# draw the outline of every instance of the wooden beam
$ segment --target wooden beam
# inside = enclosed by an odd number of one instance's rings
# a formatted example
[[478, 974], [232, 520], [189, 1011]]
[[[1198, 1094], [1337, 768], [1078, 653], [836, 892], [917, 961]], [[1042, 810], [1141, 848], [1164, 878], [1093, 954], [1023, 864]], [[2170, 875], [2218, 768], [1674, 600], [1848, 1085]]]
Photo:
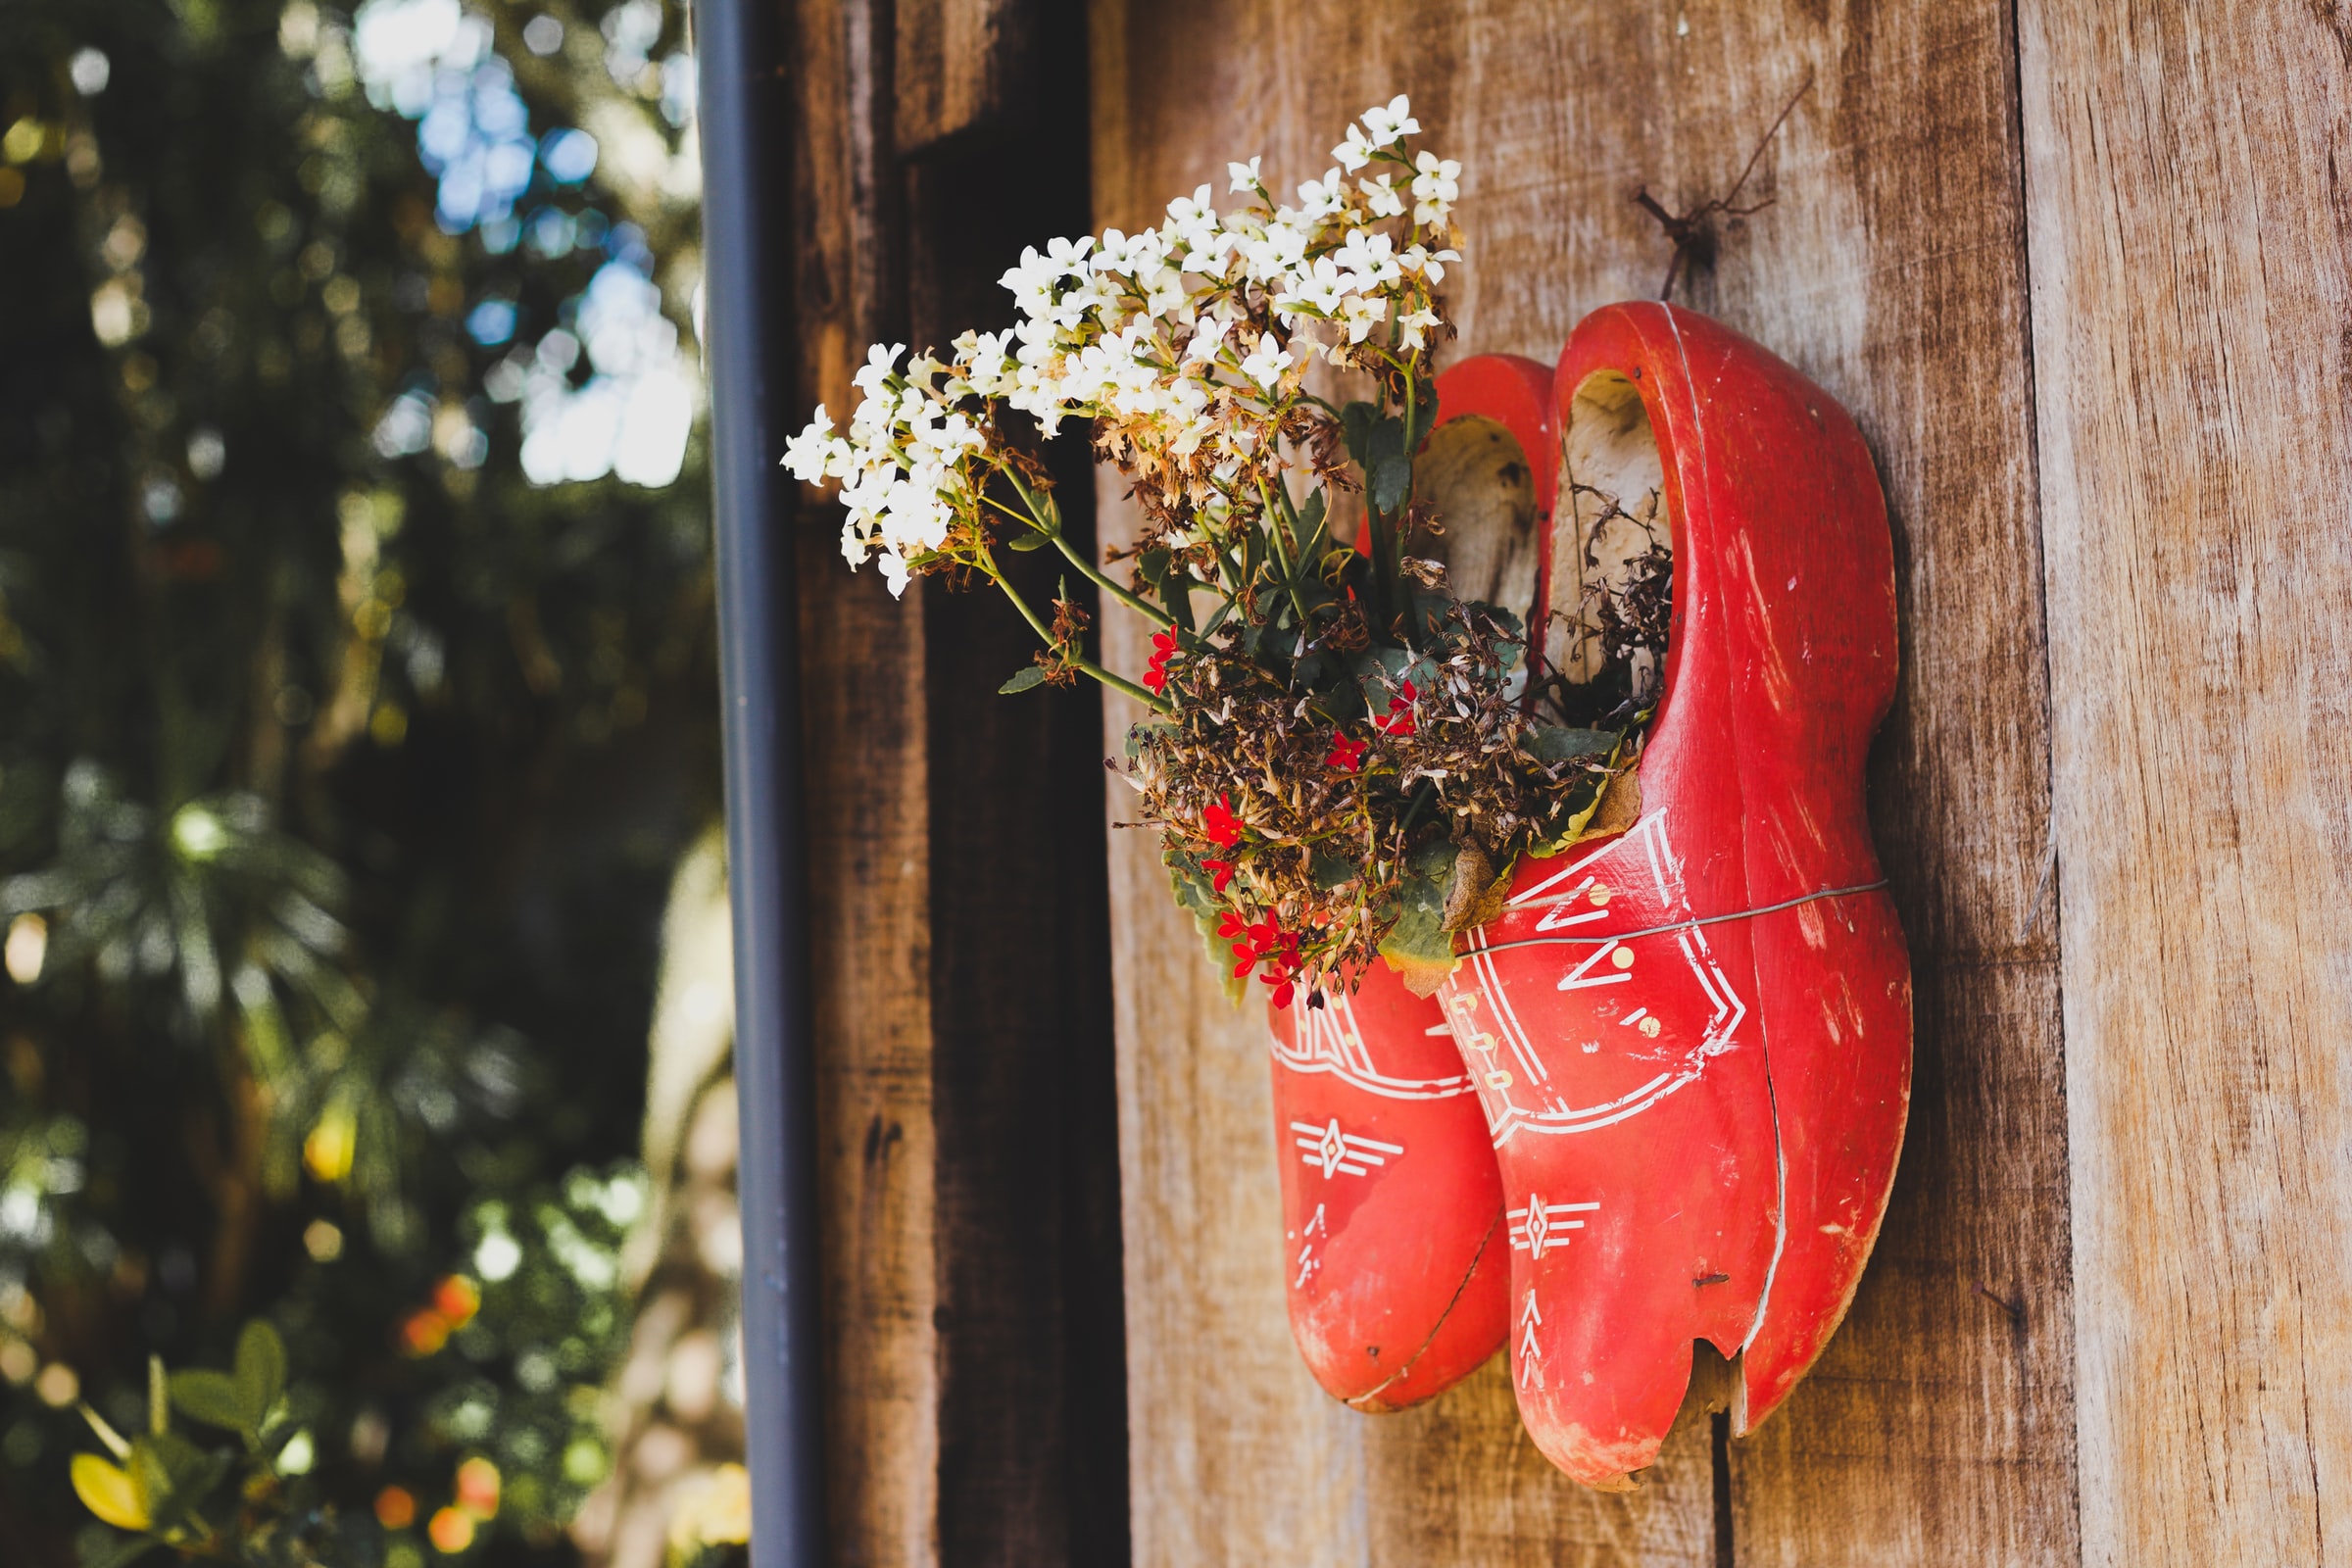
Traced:
[[[848, 571], [839, 553], [840, 508], [810, 492], [798, 537], [825, 1277], [829, 1500], [834, 1562], [872, 1568], [1112, 1565], [1126, 1556], [1125, 1422], [1103, 846], [1093, 815], [1102, 744], [1092, 695], [1051, 690], [1001, 699], [995, 688], [1029, 657], [1029, 632], [1002, 604], [926, 580], [894, 601], [876, 570]], [[821, 402], [843, 422], [858, 399], [851, 381], [872, 342], [945, 346], [957, 331], [1010, 315], [997, 278], [1042, 231], [1086, 226], [1086, 148], [1030, 107], [993, 122], [990, 136], [932, 141], [917, 161], [901, 142], [901, 59], [956, 58], [946, 12], [872, 0], [796, 0], [793, 299], [802, 413]], [[1043, 41], [1017, 69], [1083, 74], [1084, 58], [1056, 59], [1052, 0], [1007, 1], [1004, 37]], [[1063, 466], [1072, 538], [1091, 539], [1088, 454], [1074, 445]], [[1053, 557], [1017, 557], [1025, 593], [1054, 596]]]
[[2106, 7], [2067, 0], [2029, 0], [2019, 9], [2045, 543], [2074, 1195], [2084, 1558], [2101, 1565], [2345, 1562], [2352, 1485], [2352, 1168], [2341, 1133], [2352, 1107], [2352, 527], [2351, 384], [2352, 202], [2343, 188], [2352, 29], [2335, 6]]
[[[930, 963], [931, 836], [922, 621], [916, 604], [894, 602], [875, 571], [846, 574], [838, 548], [839, 509], [808, 492], [798, 541], [809, 885], [810, 977], [818, 1071], [819, 1165], [828, 1353], [826, 1391], [828, 1522], [835, 1562], [847, 1568], [927, 1568], [937, 1562], [938, 1354]], [[821, 402], [843, 418], [856, 400], [850, 381], [868, 342], [904, 335], [897, 174], [888, 137], [888, 0], [796, 0], [793, 315], [804, 409]]]

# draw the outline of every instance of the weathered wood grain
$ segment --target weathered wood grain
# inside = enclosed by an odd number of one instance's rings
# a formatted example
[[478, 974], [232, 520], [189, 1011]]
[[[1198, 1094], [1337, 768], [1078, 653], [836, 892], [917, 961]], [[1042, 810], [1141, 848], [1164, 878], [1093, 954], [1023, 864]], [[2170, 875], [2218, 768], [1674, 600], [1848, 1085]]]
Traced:
[[2034, 346], [2045, 530], [2074, 1202], [2084, 1560], [2107, 1565], [2352, 1562], [2352, 1164], [2344, 1143], [2352, 1016], [2352, 200], [2345, 191], [2352, 28], [2339, 6], [2110, 6], [2033, 0], [2019, 7]]
[[893, 94], [896, 148], [901, 156], [918, 155], [947, 140], [990, 127], [1021, 110], [1017, 101], [1037, 86], [1036, 43], [1046, 9], [1030, 0], [899, 0], [894, 9], [895, 77]]
[[[893, 601], [876, 573], [845, 574], [838, 549], [839, 512], [811, 493], [801, 509], [797, 552], [811, 948], [809, 964], [817, 1077], [826, 1390], [827, 1504], [835, 1561], [845, 1568], [924, 1568], [938, 1561], [938, 1412], [930, 961], [931, 836], [922, 621], [914, 607]], [[864, 345], [904, 328], [904, 300], [897, 260], [897, 182], [887, 147], [887, 0], [799, 0], [794, 9], [794, 314], [801, 401], [846, 411]]]
[[[1435, 147], [1465, 160], [1459, 351], [1552, 355], [1577, 318], [1608, 300], [1655, 292], [1670, 252], [1628, 194], [1642, 183], [1679, 211], [1723, 192], [1808, 70], [1816, 78], [1747, 193], [1775, 203], [1725, 231], [1719, 261], [1681, 295], [1788, 357], [1852, 408], [1880, 457], [1898, 536], [1907, 671], [1872, 773], [1874, 817], [1919, 972], [1919, 1076], [1894, 1210], [1854, 1311], [1807, 1387], [1752, 1440], [1732, 1446], [1732, 1506], [1719, 1523], [1712, 1491], [1668, 1473], [1635, 1510], [1517, 1466], [1513, 1416], [1497, 1383], [1477, 1379], [1419, 1415], [1340, 1425], [1287, 1366], [1272, 1250], [1272, 1155], [1255, 1021], [1226, 1012], [1138, 834], [1114, 834], [1137, 1552], [1143, 1562], [1739, 1562], [2073, 1561], [2075, 1554], [2064, 1121], [2054, 918], [2035, 915], [2047, 841], [2047, 733], [2011, 40], [2000, 5], [1708, 5], [1148, 6], [1102, 0], [1094, 9], [1097, 222], [1133, 226], [1204, 179], [1223, 197], [1223, 160], [1261, 152], [1282, 182], [1321, 173], [1339, 127], [1366, 104], [1407, 90]], [[1269, 1446], [1287, 1446], [1345, 1521], [1320, 1534], [1290, 1489], [1213, 1484]], [[1708, 1470], [1704, 1427], [1691, 1427], [1673, 1452]], [[1234, 1372], [1179, 1391], [1166, 1366]]]

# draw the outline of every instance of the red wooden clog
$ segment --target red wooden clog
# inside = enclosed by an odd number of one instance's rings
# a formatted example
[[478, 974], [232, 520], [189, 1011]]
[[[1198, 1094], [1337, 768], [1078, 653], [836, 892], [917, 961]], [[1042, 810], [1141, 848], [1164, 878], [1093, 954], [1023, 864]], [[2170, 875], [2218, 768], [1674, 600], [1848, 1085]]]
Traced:
[[1911, 1031], [1908, 955], [1870, 842], [1862, 796], [1863, 753], [1892, 698], [1897, 659], [1890, 537], [1871, 458], [1842, 408], [1777, 358], [1706, 318], [1662, 304], [1605, 307], [1576, 327], [1554, 378], [1564, 469], [1547, 587], [1562, 606], [1587, 567], [1581, 530], [1614, 497], [1631, 513], [1661, 508], [1672, 538], [1672, 627], [1660, 700], [1638, 773], [1639, 809], [1629, 830], [1519, 867], [1505, 914], [1464, 939], [1464, 960], [1439, 993], [1487, 1115], [1506, 1193], [1511, 1232], [1511, 1365], [1522, 1415], [1543, 1452], [1580, 1482], [1615, 1488], [1654, 1460], [1686, 1392], [1696, 1339], [1737, 1359], [1733, 1430], [1748, 1432], [1788, 1395], [1844, 1314], [1885, 1210], [1908, 1105]]
[[1335, 1396], [1368, 1412], [1399, 1409], [1443, 1392], [1494, 1354], [1505, 1336], [1509, 1275], [1500, 1185], [1485, 1120], [1435, 1000], [1415, 997], [1384, 966], [1374, 966], [1351, 997], [1332, 989], [1319, 1008], [1301, 1003], [1269, 1012], [1273, 1035], [1274, 1109], [1286, 1234], [1286, 1281], [1293, 1337], [1317, 1383]]
[[[1271, 1007], [1275, 1127], [1281, 1163], [1288, 1297], [1293, 1334], [1306, 1363], [1326, 1391], [1362, 1410], [1396, 1410], [1441, 1393], [1488, 1359], [1504, 1342], [1509, 1273], [1501, 1188], [1486, 1123], [1436, 999], [1415, 998], [1385, 965], [1373, 966], [1352, 997], [1327, 994], [1322, 1006]], [[1526, 612], [1536, 604], [1556, 456], [1550, 424], [1552, 371], [1523, 357], [1484, 356], [1461, 362], [1439, 378], [1441, 423], [1422, 459], [1423, 490], [1449, 519], [1446, 535], [1424, 553], [1445, 552], [1457, 591]]]

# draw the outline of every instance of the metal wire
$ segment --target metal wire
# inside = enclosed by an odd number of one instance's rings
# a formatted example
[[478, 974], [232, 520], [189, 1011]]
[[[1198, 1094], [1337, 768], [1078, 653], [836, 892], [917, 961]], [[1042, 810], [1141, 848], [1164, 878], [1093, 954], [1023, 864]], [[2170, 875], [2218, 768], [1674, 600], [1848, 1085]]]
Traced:
[[[1754, 918], [1819, 901], [1853, 896], [1885, 889], [1888, 884], [1884, 878], [1871, 883], [1811, 893], [1774, 904], [1730, 913], [1701, 917], [1606, 935], [1540, 937], [1478, 946], [1474, 951], [1488, 953], [1546, 945], [1606, 945], [1651, 935], [1664, 934]], [[1550, 899], [1520, 907], [1539, 907], [1567, 901]]]

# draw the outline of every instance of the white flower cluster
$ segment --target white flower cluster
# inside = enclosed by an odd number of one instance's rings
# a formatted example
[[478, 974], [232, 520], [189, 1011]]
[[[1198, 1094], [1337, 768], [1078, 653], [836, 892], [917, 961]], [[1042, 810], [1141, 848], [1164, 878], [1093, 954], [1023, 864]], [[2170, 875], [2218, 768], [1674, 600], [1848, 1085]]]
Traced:
[[1402, 144], [1420, 130], [1402, 95], [1350, 123], [1326, 174], [1298, 185], [1296, 205], [1277, 204], [1261, 180], [1258, 160], [1229, 165], [1230, 190], [1250, 200], [1221, 216], [1206, 185], [1169, 204], [1163, 223], [1129, 236], [1118, 229], [1028, 250], [1002, 281], [1016, 299], [1020, 320], [1006, 333], [966, 332], [949, 365], [919, 355], [900, 371], [901, 346], [875, 346], [856, 381], [862, 398], [844, 439], [823, 410], [788, 446], [784, 462], [803, 482], [838, 481], [848, 513], [842, 545], [853, 565], [874, 553], [896, 593], [911, 572], [957, 555], [958, 520], [974, 531], [960, 537], [984, 549], [984, 488], [1004, 458], [981, 406], [999, 404], [1030, 415], [1050, 436], [1066, 417], [1098, 420], [1101, 447], [1173, 512], [1215, 529], [1254, 519], [1264, 491], [1291, 466], [1283, 447], [1298, 437], [1303, 379], [1318, 351], [1332, 365], [1417, 374], [1433, 329], [1444, 323], [1436, 288], [1458, 256], [1451, 217], [1461, 166], [1426, 151], [1408, 158]]

